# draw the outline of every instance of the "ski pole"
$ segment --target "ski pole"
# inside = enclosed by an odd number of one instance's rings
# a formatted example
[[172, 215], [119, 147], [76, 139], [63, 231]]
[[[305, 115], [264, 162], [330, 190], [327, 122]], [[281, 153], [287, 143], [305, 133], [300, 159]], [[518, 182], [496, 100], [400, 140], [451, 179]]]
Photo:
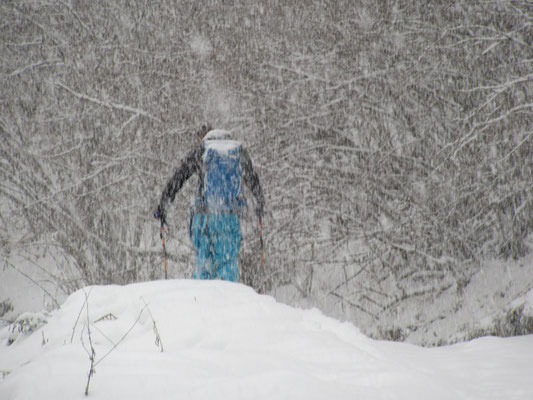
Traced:
[[264, 266], [264, 247], [262, 231], [263, 231], [263, 227], [261, 219], [259, 221], [259, 232], [260, 246], [261, 264], [263, 268]]
[[165, 242], [164, 233], [164, 222], [162, 218], [161, 220], [161, 225], [160, 236], [162, 241], [163, 251], [164, 270], [164, 274], [166, 280], [167, 278], [167, 258]]
[[[263, 226], [262, 221], [263, 220], [259, 219], [259, 232], [258, 232], [260, 244], [260, 248], [261, 268], [261, 274], [265, 274], [264, 261], [264, 252], [263, 231]], [[264, 278], [262, 284], [259, 286], [258, 291], [261, 294], [265, 294], [266, 284], [266, 278]]]

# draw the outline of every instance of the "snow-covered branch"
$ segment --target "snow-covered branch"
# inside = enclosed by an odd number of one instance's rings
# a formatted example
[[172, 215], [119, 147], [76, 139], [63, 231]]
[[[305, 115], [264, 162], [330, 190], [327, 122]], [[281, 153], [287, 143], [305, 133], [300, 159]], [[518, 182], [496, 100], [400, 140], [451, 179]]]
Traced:
[[[103, 107], [124, 111], [135, 114], [135, 116], [140, 115], [153, 120], [157, 122], [162, 123], [162, 121], [158, 118], [141, 109], [104, 100], [100, 100], [77, 92], [58, 81], [54, 83], [60, 87], [66, 90], [77, 98], [97, 104]], [[131, 117], [124, 126], [131, 121]]]

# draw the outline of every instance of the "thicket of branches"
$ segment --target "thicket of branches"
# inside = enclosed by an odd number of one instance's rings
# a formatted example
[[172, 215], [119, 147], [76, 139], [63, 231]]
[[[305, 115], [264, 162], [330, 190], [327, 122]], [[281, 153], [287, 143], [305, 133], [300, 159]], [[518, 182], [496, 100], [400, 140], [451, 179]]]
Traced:
[[[123, 283], [161, 277], [158, 225], [151, 217], [164, 183], [194, 140], [193, 131], [203, 120], [230, 130], [247, 145], [266, 193], [268, 215], [265, 222], [266, 267], [258, 264], [258, 244], [253, 216], [246, 222], [241, 264], [242, 281], [264, 291], [291, 284], [302, 298], [322, 299], [352, 318], [369, 317], [373, 321], [396, 313], [407, 298], [434, 296], [444, 290], [461, 290], [478, 261], [483, 256], [519, 257], [527, 252], [524, 241], [533, 226], [533, 6], [527, 1], [472, 2], [374, 1], [273, 1], [262, 2], [130, 1], [4, 1], [0, 6], [1, 97], [0, 146], [2, 257], [31, 245], [59, 247], [72, 261], [79, 275], [61, 283], [72, 289], [90, 283]], [[188, 238], [188, 205], [195, 188], [191, 181], [178, 196], [170, 221], [168, 238], [173, 277], [189, 276], [194, 261]]]

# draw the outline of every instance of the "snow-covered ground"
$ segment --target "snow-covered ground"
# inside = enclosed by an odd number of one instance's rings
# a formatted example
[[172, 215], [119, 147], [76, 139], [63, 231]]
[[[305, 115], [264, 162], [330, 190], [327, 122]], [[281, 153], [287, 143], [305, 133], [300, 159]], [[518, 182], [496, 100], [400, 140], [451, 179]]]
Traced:
[[95, 373], [90, 380], [89, 397], [93, 399], [363, 399], [531, 399], [533, 394], [533, 335], [505, 339], [485, 338], [452, 346], [428, 349], [406, 344], [376, 341], [364, 336], [352, 325], [326, 317], [316, 310], [301, 310], [278, 303], [271, 297], [259, 295], [246, 286], [218, 281], [168, 280], [120, 286], [97, 286], [78, 291], [71, 295], [59, 310], [46, 314], [26, 314], [19, 317], [19, 323], [0, 330], [0, 400], [32, 399], [83, 399], [90, 367], [91, 341], [95, 351]]

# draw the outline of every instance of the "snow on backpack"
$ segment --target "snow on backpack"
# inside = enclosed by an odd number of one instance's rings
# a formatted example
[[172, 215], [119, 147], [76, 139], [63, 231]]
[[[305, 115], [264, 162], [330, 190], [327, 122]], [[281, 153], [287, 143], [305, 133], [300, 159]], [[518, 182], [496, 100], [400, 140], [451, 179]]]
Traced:
[[220, 130], [212, 130], [205, 137], [202, 144], [204, 149], [203, 156], [204, 183], [203, 194], [203, 201], [208, 211], [213, 212], [237, 212], [241, 210], [245, 207], [245, 201], [241, 192], [242, 170], [240, 159], [241, 143], [237, 141], [231, 140], [229, 132]]

